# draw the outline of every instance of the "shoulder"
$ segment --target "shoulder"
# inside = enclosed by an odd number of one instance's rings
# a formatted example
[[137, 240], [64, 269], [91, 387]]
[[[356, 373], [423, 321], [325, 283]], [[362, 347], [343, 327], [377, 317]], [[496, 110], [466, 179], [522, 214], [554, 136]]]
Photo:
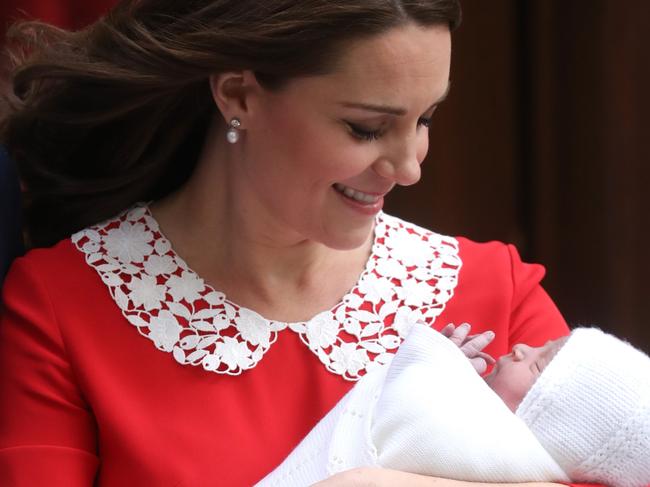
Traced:
[[120, 226], [127, 219], [137, 220], [145, 212], [144, 208], [138, 206], [129, 209], [112, 218], [83, 229], [49, 248], [35, 248], [13, 262], [7, 278], [7, 286], [11, 286], [13, 281], [29, 276], [36, 277], [44, 283], [58, 288], [62, 286], [71, 285], [77, 290], [82, 290], [83, 279], [90, 279], [97, 280], [97, 274], [91, 263], [97, 243], [97, 234], [101, 229], [110, 234], [111, 230], [117, 228], [119, 234], [115, 245], [119, 247], [125, 242], [124, 246], [128, 246], [130, 233]]
[[[505, 298], [510, 298], [520, 289], [526, 289], [538, 285], [546, 274], [543, 265], [524, 262], [514, 245], [498, 241], [478, 242], [466, 237], [444, 235], [389, 215], [382, 215], [382, 220], [389, 229], [388, 233], [394, 235], [388, 243], [402, 247], [400, 253], [413, 256], [426, 254], [428, 260], [433, 256], [443, 255], [444, 259], [437, 259], [437, 264], [458, 266], [458, 289], [482, 295], [487, 294], [497, 294]], [[400, 238], [394, 237], [401, 234]]]
[[[410, 250], [402, 250], [399, 254], [419, 253], [426, 254], [428, 258], [420, 258], [419, 264], [424, 266], [425, 271], [435, 271], [439, 274], [451, 274], [449, 297], [438, 319], [441, 326], [450, 322], [456, 323], [469, 322], [476, 332], [491, 330], [498, 334], [489, 351], [496, 356], [506, 353], [514, 343], [542, 344], [546, 341], [567, 334], [567, 327], [565, 321], [540, 284], [545, 274], [544, 266], [523, 262], [515, 246], [498, 241], [478, 242], [459, 236], [445, 236], [393, 217], [387, 217], [393, 227], [397, 225], [412, 236], [410, 240], [428, 242], [427, 246], [414, 243]], [[437, 259], [433, 257], [437, 253], [448, 253], [454, 258]], [[423, 272], [427, 277], [431, 272]]]
[[[514, 245], [498, 241], [479, 242], [463, 236], [455, 236], [445, 235], [390, 215], [382, 214], [379, 222], [386, 228], [391, 236], [402, 235], [404, 243], [411, 239], [410, 250], [416, 252], [427, 252], [432, 248], [452, 251], [456, 252], [461, 261], [464, 268], [474, 270], [510, 272], [515, 272], [526, 266], [541, 279], [544, 273], [544, 268], [538, 264], [527, 264], [523, 262], [517, 249]], [[418, 240], [430, 243], [429, 248], [417, 245]], [[410, 239], [406, 238], [410, 234]]]
[[457, 237], [459, 244], [459, 253], [466, 274], [482, 280], [486, 279], [494, 283], [502, 283], [506, 285], [516, 287], [523, 283], [529, 282], [537, 284], [544, 278], [546, 271], [542, 264], [524, 262], [517, 249], [514, 245], [498, 241], [477, 242], [464, 237]]
[[50, 248], [37, 248], [29, 250], [25, 255], [15, 259], [11, 266], [8, 276], [8, 283], [15, 279], [15, 275], [36, 274], [43, 276], [47, 276], [63, 278], [71, 273], [82, 269], [83, 259], [81, 255], [75, 248], [70, 238], [66, 238]]
[[13, 261], [2, 289], [2, 302], [6, 303], [30, 301], [35, 303], [47, 299], [53, 308], [64, 308], [68, 305], [75, 307], [82, 303], [89, 303], [94, 299], [105, 294], [105, 288], [95, 269], [90, 265], [93, 255], [91, 249], [93, 242], [88, 242], [88, 235], [92, 236], [96, 228], [104, 227], [120, 221], [122, 214], [114, 218], [82, 230], [48, 248], [35, 248]]
[[523, 261], [518, 250], [515, 245], [498, 241], [477, 242], [465, 237], [456, 237], [459, 243], [460, 254], [463, 260], [471, 265], [479, 265], [484, 268], [496, 269], [498, 268], [511, 270], [513, 272], [521, 271], [525, 268], [536, 275], [541, 279], [545, 273], [545, 269], [541, 264], [535, 263], [528, 263]]
[[75, 248], [70, 237], [49, 248], [32, 249], [24, 256], [16, 258], [10, 268], [2, 288], [2, 301], [8, 307], [13, 304], [28, 303], [34, 307], [38, 304], [48, 303], [48, 308], [65, 301], [74, 302], [80, 294], [96, 285], [96, 274], [85, 263], [83, 255]]

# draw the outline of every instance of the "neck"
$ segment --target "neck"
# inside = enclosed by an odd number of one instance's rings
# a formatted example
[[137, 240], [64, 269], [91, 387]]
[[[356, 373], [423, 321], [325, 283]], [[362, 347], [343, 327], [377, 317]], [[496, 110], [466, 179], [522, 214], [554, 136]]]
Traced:
[[270, 303], [274, 301], [274, 296], [286, 296], [288, 292], [303, 292], [322, 286], [324, 272], [340, 276], [336, 284], [344, 288], [333, 293], [344, 292], [355, 283], [366, 261], [372, 245], [372, 234], [364, 245], [357, 249], [343, 251], [333, 249], [298, 234], [269, 211], [249, 188], [235, 185], [243, 178], [232, 177], [232, 172], [237, 170], [238, 147], [225, 143], [225, 137], [212, 134], [192, 177], [178, 192], [152, 205], [152, 212], [161, 225], [162, 230], [188, 264], [210, 283], [242, 304], [246, 299], [245, 294], [253, 294]]

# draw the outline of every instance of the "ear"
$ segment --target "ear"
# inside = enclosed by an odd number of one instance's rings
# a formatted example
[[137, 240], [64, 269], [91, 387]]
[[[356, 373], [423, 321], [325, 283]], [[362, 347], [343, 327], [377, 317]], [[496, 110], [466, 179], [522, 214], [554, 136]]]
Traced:
[[251, 99], [257, 92], [261, 88], [254, 75], [250, 70], [233, 72], [227, 72], [211, 75], [209, 79], [210, 87], [213, 99], [227, 123], [230, 120], [235, 117], [241, 121], [244, 127], [246, 124], [246, 120], [249, 116], [251, 111]]

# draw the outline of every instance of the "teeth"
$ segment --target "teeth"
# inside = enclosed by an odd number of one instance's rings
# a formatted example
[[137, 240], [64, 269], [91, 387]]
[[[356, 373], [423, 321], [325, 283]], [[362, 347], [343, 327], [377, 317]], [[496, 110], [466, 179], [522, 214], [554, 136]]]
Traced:
[[377, 202], [380, 198], [377, 196], [370, 195], [354, 190], [339, 183], [336, 183], [334, 186], [338, 191], [342, 193], [346, 196], [359, 202], [368, 204]]

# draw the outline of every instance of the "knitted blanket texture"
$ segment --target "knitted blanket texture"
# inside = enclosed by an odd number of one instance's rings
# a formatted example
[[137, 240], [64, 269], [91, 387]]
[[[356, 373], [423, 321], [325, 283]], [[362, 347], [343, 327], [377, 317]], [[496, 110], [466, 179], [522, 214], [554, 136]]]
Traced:
[[446, 478], [470, 481], [495, 482], [551, 481], [568, 482], [567, 476], [521, 420], [513, 414], [475, 371], [463, 353], [449, 340], [434, 330], [422, 325], [415, 325], [389, 365], [372, 371], [362, 378], [314, 428], [281, 464], [257, 485], [264, 486], [307, 486], [347, 469], [364, 466], [375, 466]]

